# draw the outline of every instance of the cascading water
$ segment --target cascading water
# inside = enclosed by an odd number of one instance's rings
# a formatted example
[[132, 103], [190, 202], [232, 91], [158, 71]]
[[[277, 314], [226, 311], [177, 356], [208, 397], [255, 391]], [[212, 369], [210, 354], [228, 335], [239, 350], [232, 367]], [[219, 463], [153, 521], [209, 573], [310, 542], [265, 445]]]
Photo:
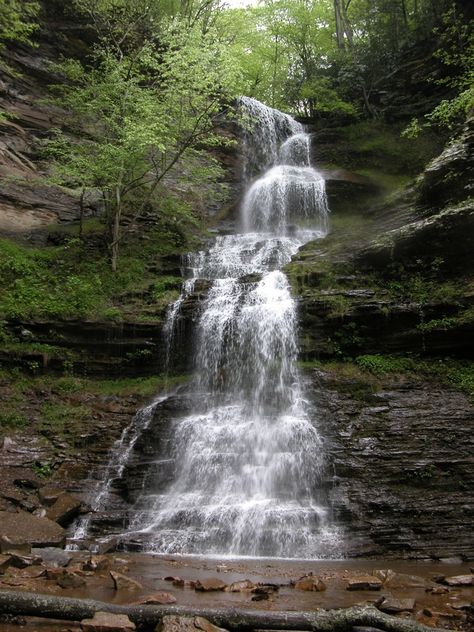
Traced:
[[[310, 165], [308, 136], [296, 120], [247, 97], [239, 103], [246, 123], [244, 143], [244, 173], [248, 187], [240, 212], [243, 233], [218, 237], [208, 251], [191, 255], [188, 263], [194, 279], [208, 279], [212, 284], [203, 302], [196, 330], [195, 377], [190, 388], [194, 401], [193, 412], [175, 420], [166, 454], [174, 463], [173, 482], [164, 490], [147, 489], [138, 500], [128, 534], [146, 534], [153, 550], [161, 552], [323, 558], [337, 553], [337, 531], [331, 527], [323, 500], [318, 493], [323, 465], [321, 440], [309, 413], [297, 367], [296, 308], [286, 276], [280, 270], [305, 241], [323, 236], [327, 229], [327, 207], [323, 177]], [[192, 290], [193, 281], [187, 282], [179, 301], [170, 310], [169, 326], [171, 334], [184, 296]]]

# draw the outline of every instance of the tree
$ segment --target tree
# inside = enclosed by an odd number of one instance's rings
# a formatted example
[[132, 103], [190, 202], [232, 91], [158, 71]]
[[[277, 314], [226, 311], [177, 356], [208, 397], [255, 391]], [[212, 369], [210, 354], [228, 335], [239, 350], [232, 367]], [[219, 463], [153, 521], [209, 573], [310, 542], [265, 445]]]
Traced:
[[142, 1], [102, 0], [98, 3], [87, 0], [78, 0], [77, 5], [91, 16], [100, 41], [90, 65], [86, 66], [75, 60], [69, 60], [58, 65], [67, 80], [55, 88], [58, 103], [68, 112], [68, 125], [75, 127], [78, 136], [74, 139], [58, 129], [47, 147], [53, 162], [55, 178], [61, 183], [101, 191], [107, 226], [107, 240], [113, 271], [118, 267], [119, 245], [124, 233], [124, 221], [133, 222], [156, 204], [158, 187], [177, 163], [222, 140], [214, 133], [219, 117], [235, 94], [236, 69], [225, 48], [220, 45], [213, 30], [207, 25], [204, 33], [198, 20], [192, 25], [178, 16], [161, 20], [158, 26], [154, 22], [158, 5]]

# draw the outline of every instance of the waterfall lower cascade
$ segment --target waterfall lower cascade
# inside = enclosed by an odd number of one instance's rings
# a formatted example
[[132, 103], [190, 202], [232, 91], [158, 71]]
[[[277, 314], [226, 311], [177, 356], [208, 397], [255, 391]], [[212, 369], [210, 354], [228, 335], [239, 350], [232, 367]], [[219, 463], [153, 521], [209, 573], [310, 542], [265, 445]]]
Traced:
[[280, 270], [304, 242], [325, 236], [328, 211], [323, 177], [310, 164], [308, 135], [295, 119], [245, 96], [239, 103], [245, 124], [244, 171], [247, 187], [241, 208], [241, 233], [217, 237], [209, 250], [187, 256], [192, 278], [183, 285], [183, 295], [170, 310], [169, 329], [171, 333], [185, 294], [191, 291], [197, 279], [208, 280], [210, 287], [202, 304], [196, 330], [195, 375], [190, 390], [194, 404], [192, 412], [174, 420], [166, 456], [174, 462], [173, 479], [166, 489], [145, 489], [137, 501], [129, 533], [145, 535], [152, 550], [163, 553], [239, 555], [311, 558], [337, 556], [338, 536], [330, 521], [320, 489], [323, 463], [321, 439], [311, 417], [297, 366], [297, 323], [296, 306], [285, 274]]

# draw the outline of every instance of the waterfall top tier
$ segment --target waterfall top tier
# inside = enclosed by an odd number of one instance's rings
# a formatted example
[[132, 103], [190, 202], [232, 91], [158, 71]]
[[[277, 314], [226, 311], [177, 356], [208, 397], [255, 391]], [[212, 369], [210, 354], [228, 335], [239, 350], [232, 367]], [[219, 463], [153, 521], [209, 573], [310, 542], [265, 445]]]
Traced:
[[[277, 235], [292, 235], [304, 242], [326, 234], [328, 210], [325, 188], [324, 177], [310, 164], [310, 137], [304, 130], [303, 126], [288, 115], [247, 97], [242, 97], [239, 103], [244, 129], [244, 179], [250, 185], [245, 195], [241, 209], [241, 221], [244, 232], [265, 232]], [[260, 177], [252, 182], [251, 177], [260, 173]]]
[[279, 162], [279, 146], [291, 136], [304, 133], [303, 126], [289, 115], [267, 106], [255, 99], [248, 97], [240, 97], [238, 104], [241, 115], [244, 132], [244, 180], [249, 181]]

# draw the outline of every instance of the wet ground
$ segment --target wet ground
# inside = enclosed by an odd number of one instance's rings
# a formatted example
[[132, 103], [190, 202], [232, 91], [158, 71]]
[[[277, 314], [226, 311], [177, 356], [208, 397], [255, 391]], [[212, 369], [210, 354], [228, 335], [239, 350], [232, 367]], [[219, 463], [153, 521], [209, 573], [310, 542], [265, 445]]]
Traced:
[[[21, 590], [81, 598], [89, 598], [112, 603], [131, 603], [158, 591], [166, 591], [175, 597], [177, 605], [204, 607], [236, 607], [280, 611], [308, 611], [320, 609], [343, 608], [355, 605], [379, 602], [383, 596], [399, 599], [408, 598], [416, 599], [414, 613], [402, 613], [397, 616], [410, 616], [428, 625], [458, 630], [473, 630], [471, 605], [474, 599], [474, 587], [450, 587], [440, 594], [431, 593], [433, 586], [438, 590], [444, 585], [438, 582], [443, 577], [471, 574], [472, 565], [455, 560], [448, 562], [389, 561], [377, 560], [306, 561], [273, 559], [240, 559], [160, 556], [134, 553], [108, 555], [109, 568], [101, 571], [81, 571], [80, 561], [87, 561], [88, 553], [76, 553], [68, 566], [83, 577], [86, 583], [78, 588], [60, 588], [53, 579], [29, 577], [35, 567], [17, 569], [0, 578], [0, 589]], [[245, 579], [258, 583], [279, 584], [279, 589], [263, 600], [255, 601], [252, 592], [197, 592], [192, 582], [204, 578], [217, 578], [228, 584]], [[378, 572], [388, 569], [398, 574], [379, 590], [347, 590], [348, 580], [361, 575], [382, 575]], [[56, 624], [30, 619], [21, 622], [28, 630], [79, 630], [78, 624], [63, 622]], [[310, 574], [321, 578], [328, 588], [321, 592], [299, 590], [290, 583]], [[135, 590], [115, 590], [109, 569], [117, 571], [139, 582], [143, 586]], [[0, 632], [12, 632], [19, 629], [18, 625], [0, 624]], [[175, 586], [172, 577], [184, 580], [184, 587]]]

